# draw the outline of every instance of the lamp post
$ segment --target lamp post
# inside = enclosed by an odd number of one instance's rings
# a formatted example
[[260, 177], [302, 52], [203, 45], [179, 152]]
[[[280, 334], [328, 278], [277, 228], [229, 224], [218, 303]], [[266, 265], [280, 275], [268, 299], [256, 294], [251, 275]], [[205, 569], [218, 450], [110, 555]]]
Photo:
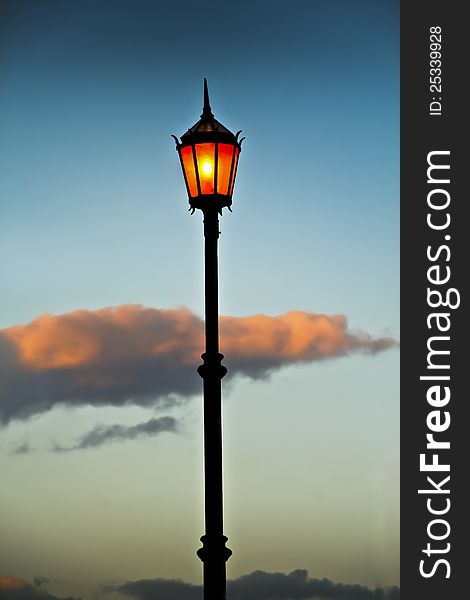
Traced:
[[196, 552], [203, 563], [204, 600], [225, 600], [226, 584], [226, 562], [233, 552], [224, 545], [228, 538], [223, 534], [222, 428], [221, 419], [221, 380], [228, 371], [222, 364], [223, 354], [219, 353], [218, 280], [218, 260], [217, 255], [219, 231], [219, 218], [225, 206], [231, 211], [232, 195], [241, 144], [244, 138], [238, 140], [239, 130], [235, 135], [215, 119], [210, 107], [207, 82], [204, 78], [204, 105], [200, 120], [181, 137], [181, 141], [173, 135], [180, 159], [192, 214], [199, 208], [203, 213], [205, 259], [205, 351], [201, 357], [204, 362], [196, 369], [203, 380], [204, 424], [204, 452], [205, 534], [200, 538], [204, 546]]

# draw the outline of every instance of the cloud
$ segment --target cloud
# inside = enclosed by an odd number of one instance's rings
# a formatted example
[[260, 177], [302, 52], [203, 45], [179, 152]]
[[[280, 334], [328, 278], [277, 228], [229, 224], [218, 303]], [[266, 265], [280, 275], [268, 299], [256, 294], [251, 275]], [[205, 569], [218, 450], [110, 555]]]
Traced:
[[[248, 575], [227, 582], [227, 599], [232, 600], [378, 600], [400, 600], [400, 591], [398, 587], [370, 589], [364, 586], [347, 584], [335, 583], [327, 579], [318, 579], [308, 578], [308, 571], [299, 569], [287, 574], [277, 572], [271, 573], [258, 570]], [[201, 596], [201, 587], [178, 580], [161, 579], [130, 581], [116, 589], [123, 594], [139, 600], [153, 600], [157, 598], [161, 600], [199, 600]]]
[[33, 583], [35, 586], [36, 587], [40, 587], [49, 583], [53, 583], [53, 580], [51, 580], [48, 578], [41, 576], [37, 576], [33, 578]]
[[33, 449], [29, 444], [28, 442], [23, 442], [14, 448], [10, 453], [12, 455], [23, 455], [31, 453]]
[[[170, 395], [188, 397], [200, 391], [202, 385], [194, 367], [201, 363], [200, 355], [203, 349], [204, 321], [187, 309], [164, 309], [148, 308], [138, 305], [124, 305], [95, 311], [79, 310], [57, 316], [45, 314], [25, 325], [18, 325], [0, 330], [0, 422], [8, 423], [11, 419], [21, 419], [50, 410], [56, 404], [78, 405], [119, 406], [129, 403], [145, 406], [168, 405]], [[389, 337], [372, 338], [368, 333], [348, 331], [346, 316], [340, 315], [332, 316], [296, 311], [278, 316], [220, 317], [221, 348], [227, 356], [228, 377], [243, 375], [256, 379], [266, 377], [274, 370], [290, 364], [324, 360], [359, 352], [374, 354], [397, 344]]]
[[[400, 589], [396, 587], [370, 589], [360, 585], [335, 583], [327, 579], [309, 578], [307, 570], [297, 569], [288, 574], [276, 572], [272, 573], [258, 570], [227, 582], [227, 596], [229, 600], [400, 600]], [[189, 583], [179, 580], [158, 578], [145, 580], [129, 581], [119, 586], [103, 585], [100, 596], [115, 592], [137, 600], [199, 600], [202, 596], [202, 586]], [[72, 598], [60, 599], [50, 594], [42, 588], [42, 584], [49, 581], [45, 579], [34, 586], [25, 581], [11, 577], [0, 577], [0, 600], [75, 600]]]
[[[23, 580], [9, 576], [0, 576], [0, 600], [75, 600], [72, 598], [57, 598], [41, 588], [42, 583], [47, 582], [46, 578], [35, 578], [35, 587], [29, 583]], [[41, 580], [38, 584], [37, 579]]]
[[153, 418], [146, 422], [131, 426], [126, 426], [118, 424], [110, 425], [99, 425], [85, 435], [74, 445], [70, 447], [54, 446], [53, 451], [58, 452], [70, 451], [78, 449], [95, 448], [112, 441], [120, 441], [131, 440], [143, 437], [155, 436], [163, 432], [177, 432], [177, 421], [172, 417], [165, 416], [160, 418]]
[[184, 582], [181, 580], [160, 579], [143, 580], [128, 582], [121, 586], [116, 590], [123, 594], [139, 600], [153, 600], [157, 598], [160, 600], [200, 600], [202, 596], [202, 586]]

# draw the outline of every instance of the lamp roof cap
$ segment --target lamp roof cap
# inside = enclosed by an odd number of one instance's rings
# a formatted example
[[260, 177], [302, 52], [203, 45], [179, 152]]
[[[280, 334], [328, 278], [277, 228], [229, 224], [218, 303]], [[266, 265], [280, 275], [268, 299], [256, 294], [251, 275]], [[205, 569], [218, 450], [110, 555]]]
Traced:
[[211, 109], [207, 83], [207, 79], [204, 77], [204, 100], [203, 111], [200, 120], [187, 130], [181, 137], [182, 144], [189, 143], [193, 141], [218, 141], [238, 144], [237, 137], [221, 123], [215, 119]]

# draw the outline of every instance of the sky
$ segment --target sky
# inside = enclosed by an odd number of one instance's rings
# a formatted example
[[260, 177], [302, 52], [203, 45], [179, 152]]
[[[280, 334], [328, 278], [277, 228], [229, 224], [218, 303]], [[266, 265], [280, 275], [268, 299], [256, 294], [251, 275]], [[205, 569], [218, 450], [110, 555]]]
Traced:
[[229, 373], [223, 382], [225, 534], [234, 553], [227, 564], [228, 598], [267, 598], [340, 598], [346, 600], [398, 597], [399, 569], [399, 2], [390, 0], [320, 0], [162, 3], [148, 0], [5, 0], [0, 10], [0, 373], [0, 600], [79, 598], [199, 598], [202, 570], [196, 551], [204, 532], [201, 380], [195, 370], [203, 350], [203, 242], [201, 213], [190, 214], [172, 134], [180, 136], [200, 118], [204, 76], [208, 79], [212, 111], [225, 126], [244, 135], [231, 213], [224, 211], [220, 224], [220, 283], [221, 347]]

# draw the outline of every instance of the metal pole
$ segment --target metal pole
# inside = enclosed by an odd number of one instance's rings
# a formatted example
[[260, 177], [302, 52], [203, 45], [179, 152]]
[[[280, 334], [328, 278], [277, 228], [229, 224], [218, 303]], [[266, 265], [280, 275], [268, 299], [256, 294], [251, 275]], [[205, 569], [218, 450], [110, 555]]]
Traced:
[[221, 363], [223, 356], [219, 351], [218, 308], [218, 260], [217, 251], [219, 232], [218, 212], [216, 208], [204, 209], [205, 271], [205, 353], [201, 355], [205, 363], [198, 368], [198, 372], [203, 379], [204, 415], [204, 454], [205, 524], [205, 534], [200, 538], [204, 546], [196, 552], [203, 563], [203, 578], [204, 600], [226, 600], [226, 562], [233, 552], [224, 545], [228, 538], [223, 534], [222, 426], [221, 419], [221, 380], [228, 371]]

